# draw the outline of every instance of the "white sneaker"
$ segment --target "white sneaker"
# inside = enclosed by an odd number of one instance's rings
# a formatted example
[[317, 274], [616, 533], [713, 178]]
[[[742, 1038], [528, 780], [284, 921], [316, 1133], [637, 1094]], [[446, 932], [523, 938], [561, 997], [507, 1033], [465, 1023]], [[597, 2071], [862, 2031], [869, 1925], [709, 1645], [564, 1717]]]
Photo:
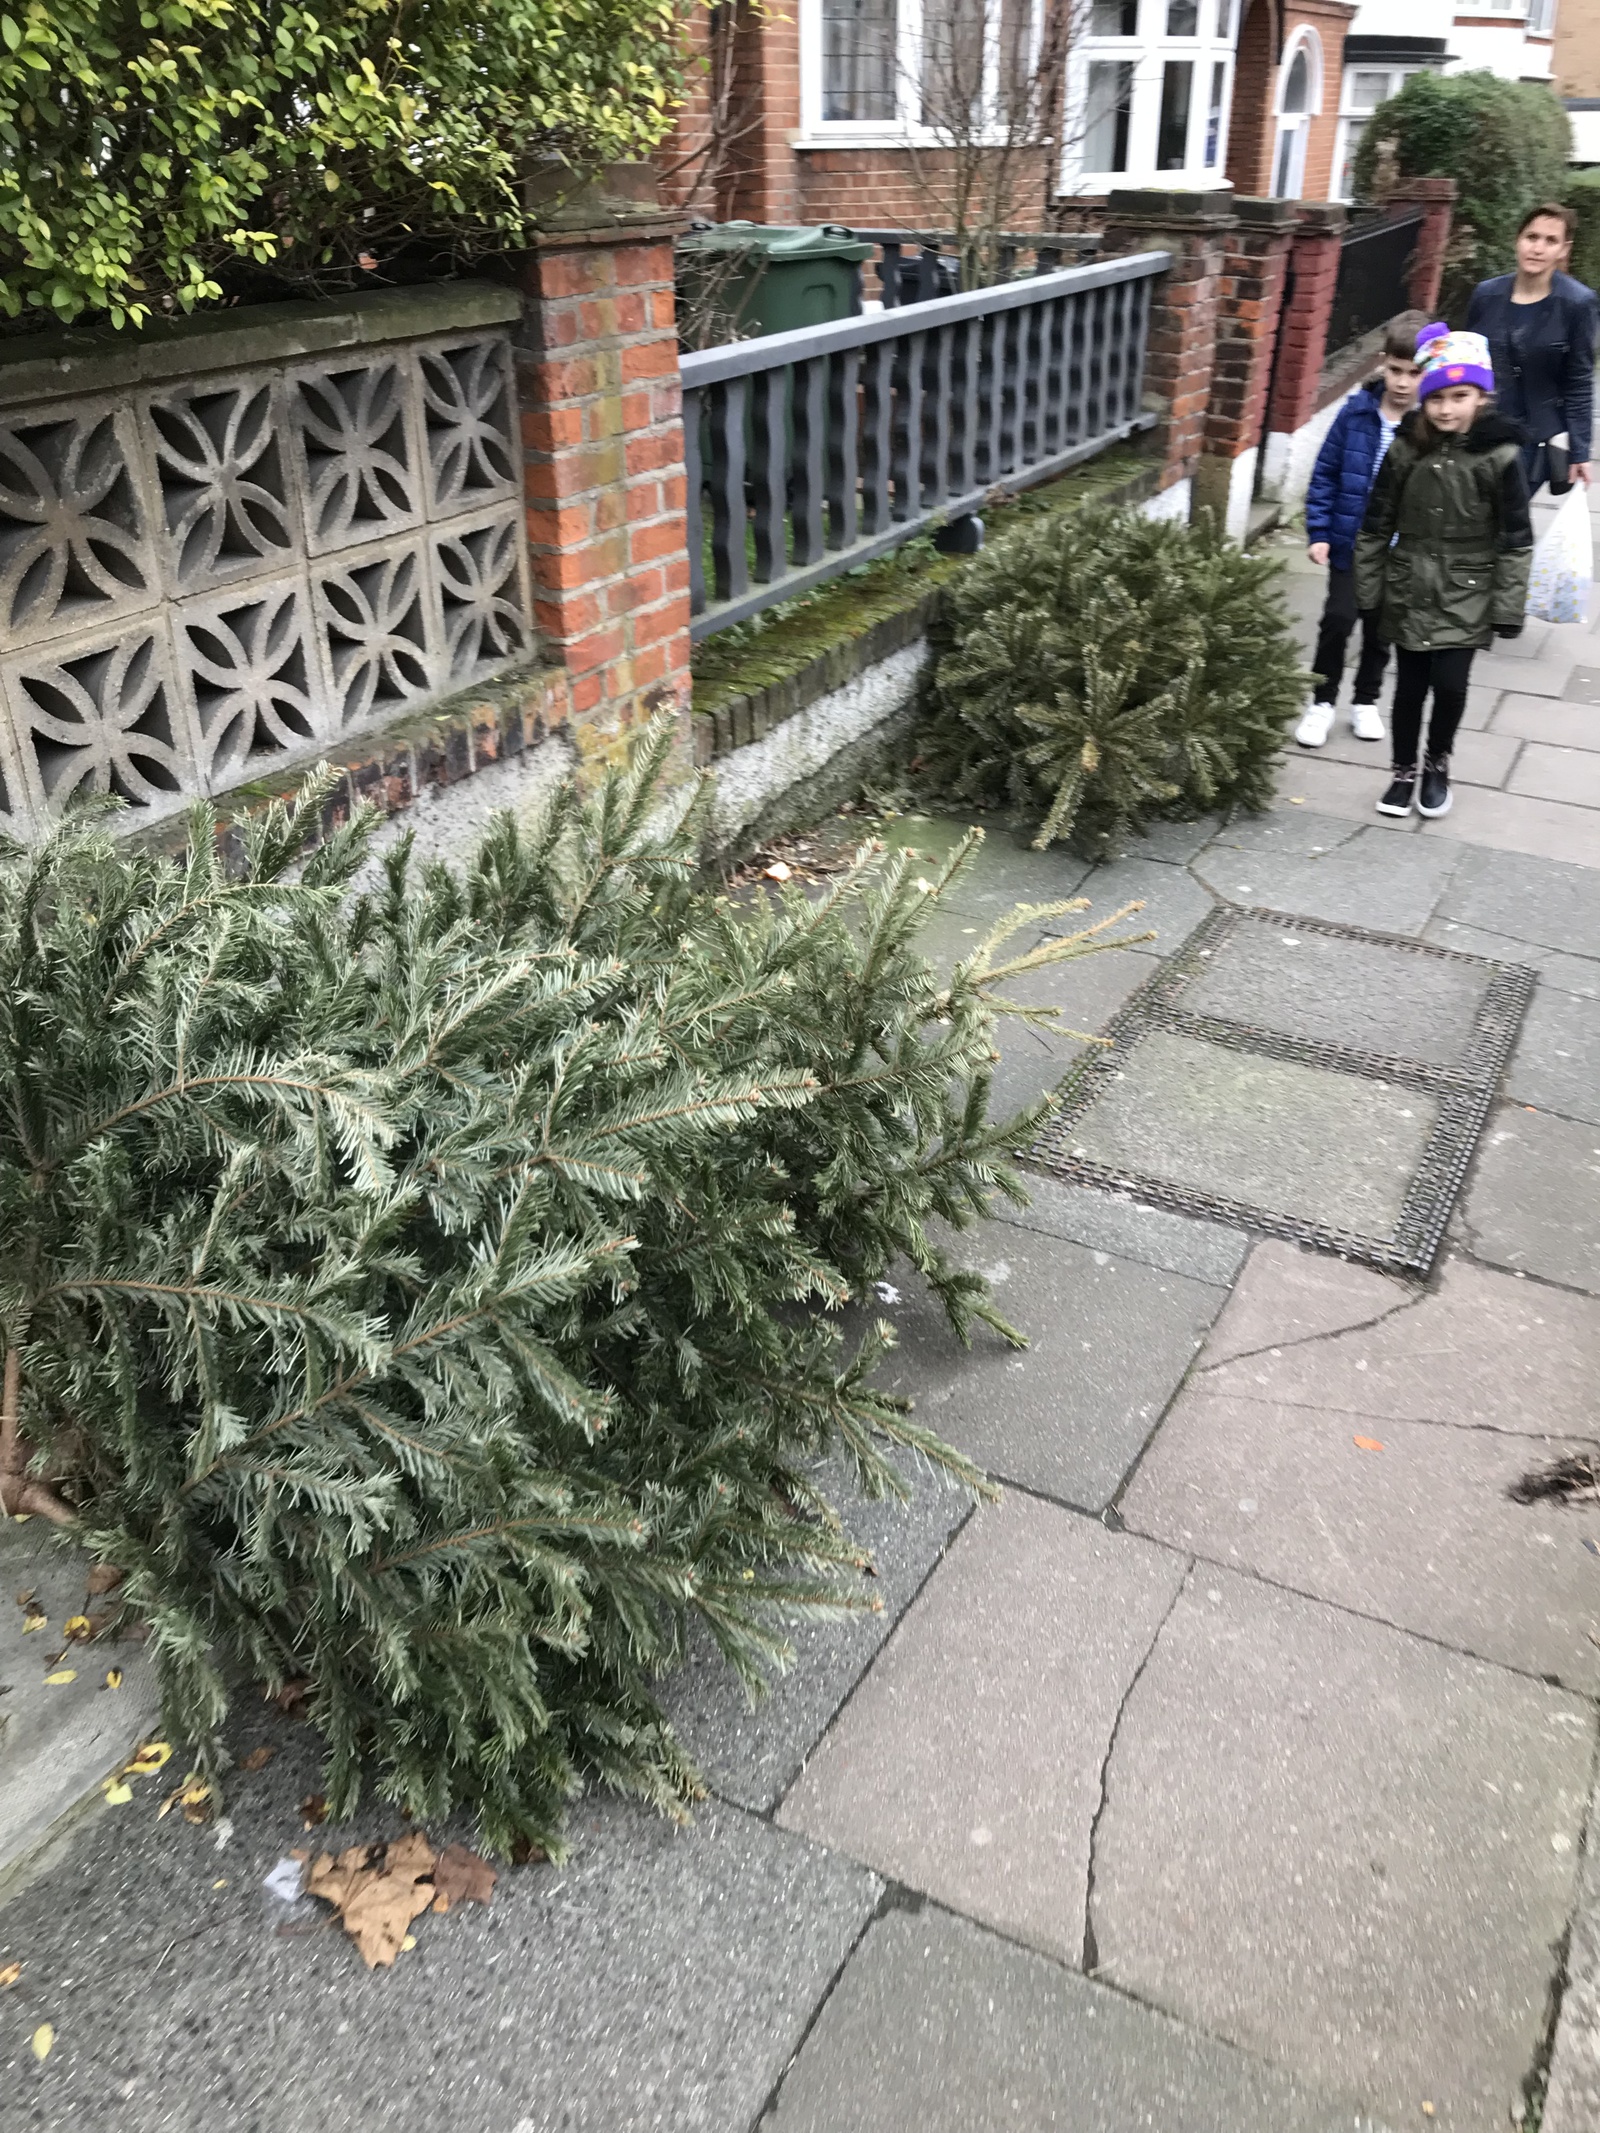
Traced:
[[1335, 706], [1331, 703], [1313, 702], [1307, 708], [1295, 730], [1295, 741], [1304, 748], [1319, 748], [1327, 742], [1335, 717]]
[[1357, 703], [1351, 707], [1351, 729], [1354, 737], [1364, 741], [1379, 742], [1385, 738], [1385, 728], [1381, 713], [1374, 704]]

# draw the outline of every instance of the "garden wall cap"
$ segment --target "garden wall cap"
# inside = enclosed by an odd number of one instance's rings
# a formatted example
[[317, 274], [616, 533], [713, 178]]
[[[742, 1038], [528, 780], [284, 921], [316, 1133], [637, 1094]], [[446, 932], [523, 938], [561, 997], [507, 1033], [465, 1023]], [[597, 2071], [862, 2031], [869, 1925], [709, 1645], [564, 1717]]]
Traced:
[[1289, 229], [1297, 222], [1300, 203], [1287, 199], [1245, 196], [1238, 196], [1233, 199], [1233, 211], [1239, 221], [1253, 225]]
[[487, 282], [466, 280], [361, 292], [329, 301], [298, 300], [156, 319], [137, 329], [68, 331], [0, 342], [0, 407], [103, 391], [124, 390], [186, 376], [353, 347], [509, 322], [521, 316], [522, 300], [515, 289]]
[[1235, 203], [1231, 186], [1204, 191], [1179, 189], [1163, 190], [1149, 188], [1112, 191], [1106, 200], [1105, 215], [1107, 222], [1148, 221], [1160, 223], [1176, 221], [1221, 225], [1233, 220]]

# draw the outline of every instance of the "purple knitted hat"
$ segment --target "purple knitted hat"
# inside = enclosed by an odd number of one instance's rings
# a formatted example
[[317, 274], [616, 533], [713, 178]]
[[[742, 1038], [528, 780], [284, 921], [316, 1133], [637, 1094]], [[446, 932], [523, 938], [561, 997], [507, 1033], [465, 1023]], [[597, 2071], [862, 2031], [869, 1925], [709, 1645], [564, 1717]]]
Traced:
[[1472, 385], [1492, 394], [1495, 384], [1488, 342], [1481, 334], [1452, 330], [1442, 322], [1426, 326], [1417, 337], [1417, 359], [1423, 370], [1417, 387], [1419, 399], [1448, 386]]

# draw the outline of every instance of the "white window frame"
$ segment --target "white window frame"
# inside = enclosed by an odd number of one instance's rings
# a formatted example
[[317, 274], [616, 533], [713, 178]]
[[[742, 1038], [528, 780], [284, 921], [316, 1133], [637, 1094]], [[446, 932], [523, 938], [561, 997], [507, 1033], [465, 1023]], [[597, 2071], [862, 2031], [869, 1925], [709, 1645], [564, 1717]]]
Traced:
[[[799, 148], [867, 147], [936, 149], [948, 139], [944, 131], [921, 120], [924, 0], [896, 0], [895, 87], [897, 114], [893, 120], [838, 120], [823, 118], [824, 85], [822, 0], [799, 0], [801, 115], [801, 137], [793, 144]], [[985, 0], [983, 96], [991, 104], [998, 99], [1001, 77], [1002, 0]], [[1030, 72], [1037, 60], [1044, 11], [1035, 1], [1029, 26], [1028, 57]], [[991, 137], [995, 145], [1004, 144], [1004, 126], [996, 125]]]
[[[1313, 26], [1305, 23], [1295, 30], [1284, 49], [1277, 72], [1273, 97], [1274, 129], [1271, 174], [1272, 197], [1301, 199], [1311, 124], [1322, 112], [1324, 85], [1324, 56], [1320, 37]], [[1283, 103], [1295, 61], [1303, 53], [1307, 59], [1308, 95], [1304, 113], [1286, 113]], [[1297, 141], [1291, 153], [1294, 190], [1279, 193], [1278, 180], [1285, 136], [1292, 127]]]
[[[1394, 96], [1407, 79], [1418, 73], [1439, 71], [1425, 64], [1394, 62], [1385, 63], [1361, 60], [1347, 62], [1342, 70], [1338, 121], [1331, 186], [1341, 188], [1350, 155], [1351, 124], [1359, 128], [1369, 121], [1376, 106], [1357, 108], [1351, 100], [1355, 74], [1385, 73], [1389, 81], [1387, 96]], [[1334, 189], [1329, 197], [1348, 203], [1353, 197], [1351, 192]]]
[[[1064, 193], [1093, 196], [1131, 187], [1152, 186], [1164, 189], [1221, 190], [1225, 182], [1240, 0], [1234, 2], [1227, 41], [1216, 38], [1217, 0], [1200, 0], [1197, 33], [1190, 38], [1166, 35], [1167, 0], [1139, 0], [1135, 37], [1098, 37], [1085, 27], [1074, 40], [1068, 75], [1066, 139], [1063, 148], [1059, 181]], [[1119, 60], [1133, 64], [1127, 166], [1123, 171], [1096, 171], [1080, 166], [1090, 63]], [[1181, 170], [1160, 171], [1157, 167], [1162, 90], [1167, 61], [1194, 62], [1185, 161]], [[1208, 168], [1204, 162], [1212, 66], [1219, 61], [1225, 68], [1217, 161]], [[1084, 8], [1085, 23], [1093, 19]]]

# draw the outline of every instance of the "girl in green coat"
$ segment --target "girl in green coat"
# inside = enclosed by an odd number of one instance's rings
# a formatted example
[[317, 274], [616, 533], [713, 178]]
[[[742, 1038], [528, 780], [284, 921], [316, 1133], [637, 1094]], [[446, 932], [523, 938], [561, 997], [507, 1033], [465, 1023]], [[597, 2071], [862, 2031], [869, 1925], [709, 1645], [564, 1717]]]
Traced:
[[[1521, 427], [1495, 412], [1489, 350], [1483, 337], [1438, 325], [1418, 335], [1419, 405], [1402, 425], [1381, 466], [1356, 546], [1357, 603], [1361, 610], [1381, 609], [1381, 634], [1396, 646], [1397, 680], [1391, 716], [1394, 770], [1377, 809], [1387, 815], [1443, 816], [1450, 808], [1449, 758], [1465, 706], [1473, 653], [1496, 637], [1515, 638], [1522, 628], [1533, 545]], [[1425, 751], [1422, 746], [1423, 714], [1432, 693]]]

